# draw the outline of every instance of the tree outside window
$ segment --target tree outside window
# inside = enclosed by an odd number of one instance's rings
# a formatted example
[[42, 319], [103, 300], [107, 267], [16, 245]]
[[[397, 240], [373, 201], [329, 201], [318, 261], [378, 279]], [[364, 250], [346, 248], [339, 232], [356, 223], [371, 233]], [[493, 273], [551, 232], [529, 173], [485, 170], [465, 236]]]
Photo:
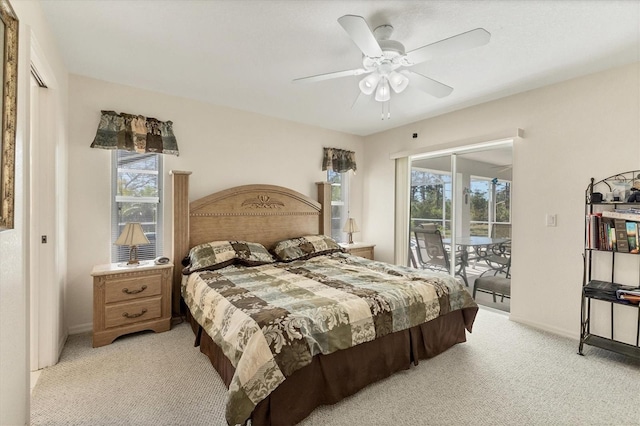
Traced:
[[[130, 222], [140, 222], [150, 244], [139, 246], [138, 257], [142, 260], [153, 259], [162, 253], [161, 224], [162, 212], [160, 206], [162, 195], [161, 187], [162, 167], [162, 160], [160, 154], [141, 154], [120, 150], [116, 150], [113, 155], [114, 171], [112, 214], [112, 244], [117, 239], [125, 225]], [[112, 262], [120, 262], [128, 259], [129, 253], [129, 247], [113, 245]]]

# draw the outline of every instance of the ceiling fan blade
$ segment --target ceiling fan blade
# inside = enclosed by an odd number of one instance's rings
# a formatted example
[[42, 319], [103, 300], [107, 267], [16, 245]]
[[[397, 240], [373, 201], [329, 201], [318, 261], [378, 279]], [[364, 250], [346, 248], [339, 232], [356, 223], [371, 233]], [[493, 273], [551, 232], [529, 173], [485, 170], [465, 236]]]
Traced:
[[343, 77], [350, 76], [354, 76], [361, 75], [367, 73], [367, 71], [363, 69], [351, 69], [353, 70], [348, 70], [328, 73], [312, 76], [295, 79], [291, 82], [296, 83], [301, 83], [314, 82]]
[[360, 108], [364, 105], [370, 100], [370, 96], [365, 94], [360, 91], [359, 92], [359, 93], [352, 105], [350, 109], [358, 109]]
[[483, 28], [478, 28], [473, 30], [453, 36], [408, 52], [406, 53], [406, 57], [411, 64], [416, 64], [427, 61], [433, 58], [460, 51], [469, 49], [487, 44], [490, 40], [491, 34]]
[[372, 57], [381, 57], [383, 54], [382, 50], [369, 27], [363, 17], [354, 15], [345, 15], [338, 19], [339, 23], [352, 39], [359, 49], [363, 52], [365, 56]]
[[407, 70], [404, 70], [400, 72], [410, 78], [410, 86], [416, 87], [425, 92], [431, 95], [436, 97], [441, 98], [448, 96], [453, 90], [453, 88], [437, 81], [415, 72]]

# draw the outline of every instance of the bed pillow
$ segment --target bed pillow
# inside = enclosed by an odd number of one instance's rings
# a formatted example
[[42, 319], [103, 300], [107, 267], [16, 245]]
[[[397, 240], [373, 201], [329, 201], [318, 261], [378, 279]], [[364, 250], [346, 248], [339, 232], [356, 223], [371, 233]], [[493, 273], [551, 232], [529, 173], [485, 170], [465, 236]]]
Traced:
[[204, 270], [214, 270], [222, 268], [232, 264], [236, 261], [237, 255], [233, 245], [228, 241], [215, 241], [201, 244], [192, 248], [189, 254], [190, 265], [185, 268], [183, 272], [188, 273]]
[[284, 240], [277, 243], [272, 251], [277, 259], [281, 261], [288, 262], [300, 259], [308, 259], [320, 255], [343, 251], [343, 249], [330, 237], [323, 235], [310, 235], [296, 238]]
[[275, 260], [269, 252], [262, 244], [242, 241], [232, 241], [230, 242], [234, 249], [236, 254], [236, 257], [241, 264], [249, 266], [256, 266], [275, 262]]

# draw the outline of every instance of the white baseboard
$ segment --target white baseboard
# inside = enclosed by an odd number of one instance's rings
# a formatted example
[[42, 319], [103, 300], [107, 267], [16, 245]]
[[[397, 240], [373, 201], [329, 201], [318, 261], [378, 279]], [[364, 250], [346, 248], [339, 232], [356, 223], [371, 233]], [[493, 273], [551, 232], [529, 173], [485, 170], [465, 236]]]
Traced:
[[79, 334], [92, 331], [93, 327], [93, 323], [84, 323], [86, 324], [81, 324], [73, 326], [70, 326], [68, 332], [69, 335]]
[[480, 309], [480, 310], [484, 310], [492, 312], [497, 314], [502, 315], [506, 317], [509, 317], [510, 313], [502, 310], [487, 306], [483, 305], [478, 305]]
[[64, 333], [60, 338], [58, 344], [58, 353], [56, 359], [56, 365], [60, 357], [65, 344], [68, 337], [68, 333]]
[[579, 340], [579, 336], [577, 332], [576, 333], [570, 332], [564, 329], [559, 328], [550, 326], [546, 324], [536, 322], [525, 319], [512, 314], [509, 317], [510, 320], [518, 323], [536, 328], [545, 331], [558, 335], [569, 338], [573, 340]]

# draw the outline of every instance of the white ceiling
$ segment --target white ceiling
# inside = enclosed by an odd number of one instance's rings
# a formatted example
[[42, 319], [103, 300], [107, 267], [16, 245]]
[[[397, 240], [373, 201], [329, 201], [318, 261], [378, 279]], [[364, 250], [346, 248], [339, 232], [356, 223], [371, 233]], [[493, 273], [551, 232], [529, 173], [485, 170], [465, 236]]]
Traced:
[[[207, 1], [165, 0], [159, 1], [58, 0], [41, 2], [61, 49], [68, 69], [72, 73], [355, 134], [367, 135], [479, 103], [640, 60], [640, 0], [538, 1], [534, 0], [462, 1]], [[364, 105], [350, 108], [358, 94], [358, 76], [307, 84], [291, 84], [294, 78], [361, 67], [361, 53], [337, 22], [337, 18], [346, 14], [363, 15], [372, 29], [381, 24], [391, 24], [396, 28], [391, 38], [402, 42], [408, 51], [478, 27], [484, 27], [493, 37], [488, 45], [443, 57], [411, 67], [416, 71], [453, 87], [453, 94], [439, 100], [411, 87], [401, 94], [392, 94], [390, 120], [380, 120], [381, 104], [372, 100]]]

